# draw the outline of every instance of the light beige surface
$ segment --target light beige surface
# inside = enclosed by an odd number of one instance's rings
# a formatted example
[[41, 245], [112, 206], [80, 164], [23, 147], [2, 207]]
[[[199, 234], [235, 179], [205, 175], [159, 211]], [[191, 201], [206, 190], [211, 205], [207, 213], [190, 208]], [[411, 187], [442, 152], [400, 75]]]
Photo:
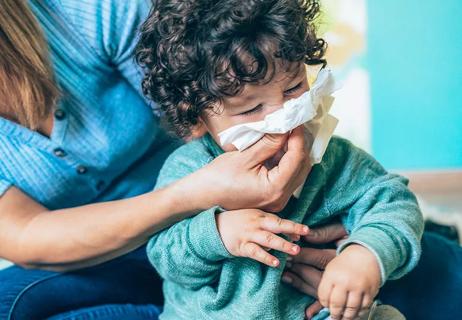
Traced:
[[447, 170], [443, 171], [399, 172], [410, 179], [410, 187], [417, 195], [421, 209], [425, 217], [439, 223], [457, 226], [460, 234], [462, 235], [462, 170]]

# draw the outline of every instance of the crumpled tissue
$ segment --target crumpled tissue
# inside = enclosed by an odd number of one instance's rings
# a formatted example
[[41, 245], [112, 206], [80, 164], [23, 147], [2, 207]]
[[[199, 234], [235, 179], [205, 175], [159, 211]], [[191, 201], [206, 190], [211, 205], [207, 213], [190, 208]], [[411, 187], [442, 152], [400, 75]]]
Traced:
[[[332, 95], [338, 88], [334, 77], [331, 71], [325, 68], [320, 71], [316, 80], [309, 90], [296, 99], [292, 99], [286, 102], [281, 108], [274, 112], [265, 116], [262, 121], [240, 124], [229, 128], [223, 131], [218, 134], [221, 145], [232, 144], [240, 151], [244, 150], [252, 145], [259, 140], [266, 134], [283, 134], [292, 130], [301, 125], [304, 125], [305, 135], [311, 138], [306, 140], [310, 145], [310, 152], [309, 156], [312, 165], [320, 163], [335, 129], [339, 121], [333, 116], [328, 114], [335, 99]], [[302, 184], [294, 194], [297, 198], [301, 194]]]

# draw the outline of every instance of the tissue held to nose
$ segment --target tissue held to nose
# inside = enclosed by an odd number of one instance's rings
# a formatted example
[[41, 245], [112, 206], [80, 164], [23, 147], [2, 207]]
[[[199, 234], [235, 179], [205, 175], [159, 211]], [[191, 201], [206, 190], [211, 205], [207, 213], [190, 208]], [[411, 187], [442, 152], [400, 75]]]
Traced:
[[311, 89], [299, 97], [288, 101], [281, 108], [265, 117], [262, 121], [240, 124], [227, 129], [218, 134], [221, 145], [232, 144], [240, 151], [244, 150], [262, 138], [266, 134], [283, 134], [288, 132], [303, 124], [308, 135], [312, 137], [309, 142], [311, 144], [310, 159], [312, 164], [316, 164], [320, 162], [336, 126], [338, 122], [336, 118], [329, 114], [329, 112], [334, 101], [333, 93], [337, 90], [336, 83], [331, 71], [327, 69], [322, 69], [319, 74]]

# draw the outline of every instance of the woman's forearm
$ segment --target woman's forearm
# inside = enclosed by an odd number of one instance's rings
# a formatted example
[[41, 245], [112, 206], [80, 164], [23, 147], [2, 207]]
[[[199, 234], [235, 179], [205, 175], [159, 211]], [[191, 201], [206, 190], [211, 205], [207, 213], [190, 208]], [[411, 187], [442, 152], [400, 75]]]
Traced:
[[[242, 152], [230, 152], [222, 155], [203, 168], [165, 188], [133, 198], [60, 210], [50, 211], [45, 208], [16, 188], [12, 188], [0, 197], [0, 256], [21, 265], [46, 269], [68, 270], [97, 264], [114, 258], [132, 250], [141, 245], [154, 233], [198, 212], [218, 205], [227, 209], [257, 208], [277, 212], [284, 207], [291, 195], [306, 177], [310, 169], [307, 159], [302, 128], [297, 128], [291, 134], [288, 141], [282, 136], [266, 136], [250, 148]], [[288, 149], [278, 166], [268, 171], [262, 164], [280, 150], [287, 141]]]
[[5, 258], [27, 267], [57, 270], [69, 270], [99, 264], [128, 252], [145, 243], [152, 234], [192, 214], [201, 207], [204, 201], [191, 191], [191, 179], [186, 179], [169, 187], [128, 199], [88, 205], [67, 209], [48, 211], [17, 189], [13, 189], [0, 199], [0, 242], [0, 254]]

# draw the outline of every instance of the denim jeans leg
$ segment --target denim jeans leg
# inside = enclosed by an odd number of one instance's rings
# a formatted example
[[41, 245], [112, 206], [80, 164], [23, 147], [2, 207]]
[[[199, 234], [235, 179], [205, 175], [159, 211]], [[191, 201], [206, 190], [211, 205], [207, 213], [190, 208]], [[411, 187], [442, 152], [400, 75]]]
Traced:
[[125, 304], [123, 305], [107, 305], [81, 309], [57, 315], [47, 319], [48, 320], [128, 320], [157, 320], [162, 309], [154, 305], [137, 305]]
[[27, 320], [42, 319], [66, 312], [79, 309], [110, 304], [158, 305], [162, 304], [161, 282], [159, 277], [146, 258], [145, 246], [134, 252], [109, 262], [93, 267], [66, 273], [61, 273], [38, 270], [28, 270], [15, 266], [0, 271], [0, 319], [15, 320]]
[[409, 320], [433, 319], [431, 320], [462, 319], [462, 247], [455, 243], [439, 235], [427, 231], [424, 235], [422, 242], [423, 253], [418, 265], [415, 269], [401, 279], [387, 282], [381, 290], [379, 294], [379, 299], [384, 303], [392, 305], [399, 309], [406, 317]]

